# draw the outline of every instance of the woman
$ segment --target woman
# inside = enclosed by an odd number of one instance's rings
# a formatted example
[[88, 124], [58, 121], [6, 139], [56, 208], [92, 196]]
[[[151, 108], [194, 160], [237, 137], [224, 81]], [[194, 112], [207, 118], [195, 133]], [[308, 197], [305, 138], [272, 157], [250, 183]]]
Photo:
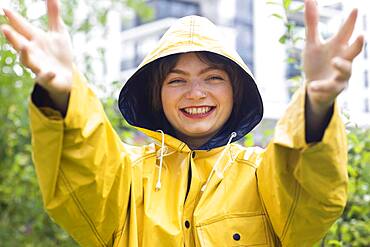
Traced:
[[346, 144], [344, 128], [334, 104], [336, 96], [346, 87], [351, 73], [351, 63], [361, 50], [364, 38], [360, 37], [352, 44], [347, 44], [353, 30], [357, 11], [353, 11], [337, 34], [326, 43], [322, 43], [317, 32], [318, 15], [314, 0], [305, 0], [305, 14], [307, 30], [307, 41], [304, 54], [304, 67], [307, 83], [296, 94], [282, 119], [277, 124], [274, 138], [265, 150], [254, 147], [243, 147], [234, 143], [256, 126], [262, 117], [262, 101], [251, 73], [236, 52], [225, 47], [219, 40], [216, 27], [205, 18], [193, 16], [183, 18], [173, 25], [124, 86], [120, 94], [119, 105], [122, 114], [131, 125], [158, 141], [159, 145], [132, 146], [122, 143], [107, 119], [97, 98], [87, 86], [85, 80], [73, 66], [69, 38], [61, 20], [57, 0], [47, 0], [50, 32], [46, 33], [34, 27], [13, 11], [4, 10], [11, 26], [2, 26], [2, 32], [20, 54], [23, 62], [38, 76], [30, 103], [30, 117], [32, 136], [33, 156], [46, 210], [54, 220], [69, 232], [76, 241], [85, 246], [311, 246], [323, 236], [333, 222], [340, 216], [346, 201]]

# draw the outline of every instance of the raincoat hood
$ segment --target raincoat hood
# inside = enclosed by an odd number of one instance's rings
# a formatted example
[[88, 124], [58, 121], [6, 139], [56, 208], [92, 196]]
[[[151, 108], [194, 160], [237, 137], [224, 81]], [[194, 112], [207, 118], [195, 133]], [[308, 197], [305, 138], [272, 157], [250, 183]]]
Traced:
[[197, 16], [189, 16], [180, 19], [171, 26], [158, 43], [158, 45], [150, 52], [139, 66], [137, 70], [128, 80], [122, 89], [119, 96], [119, 108], [122, 114], [129, 124], [137, 128], [146, 134], [156, 139], [161, 139], [161, 135], [157, 130], [162, 130], [172, 141], [173, 145], [168, 145], [177, 147], [181, 146], [181, 141], [177, 140], [173, 129], [165, 117], [163, 112], [159, 114], [152, 111], [149, 89], [149, 83], [153, 83], [151, 70], [156, 69], [153, 63], [159, 59], [174, 54], [179, 54], [189, 52], [205, 51], [220, 55], [228, 59], [235, 69], [241, 71], [241, 83], [245, 83], [240, 109], [238, 115], [232, 115], [219, 132], [206, 143], [198, 149], [207, 150], [226, 145], [232, 133], [235, 132], [236, 134], [232, 141], [236, 141], [244, 136], [248, 133], [261, 121], [263, 114], [263, 103], [254, 78], [251, 72], [236, 51], [222, 41], [221, 34], [215, 25], [206, 18]]

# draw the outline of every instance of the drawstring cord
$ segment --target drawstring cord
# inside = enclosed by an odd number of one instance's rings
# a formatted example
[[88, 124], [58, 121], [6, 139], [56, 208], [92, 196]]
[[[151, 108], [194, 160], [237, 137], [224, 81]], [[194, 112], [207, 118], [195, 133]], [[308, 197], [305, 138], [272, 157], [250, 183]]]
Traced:
[[[163, 158], [166, 156], [173, 154], [175, 151], [168, 153], [167, 154], [168, 149], [167, 146], [164, 145], [165, 141], [165, 135], [163, 131], [161, 130], [156, 130], [161, 133], [161, 146], [157, 153], [157, 158], [159, 156], [160, 164], [159, 165], [159, 169], [156, 186], [155, 185], [155, 190], [158, 191], [161, 189], [161, 176], [163, 165]], [[158, 156], [158, 152], [159, 154]]]
[[156, 191], [159, 191], [161, 188], [161, 177], [163, 162], [164, 147], [164, 132], [161, 130], [156, 130], [161, 133], [161, 140], [160, 157], [160, 163], [158, 176], [157, 181], [155, 188]]
[[238, 156], [241, 151], [238, 151], [234, 156], [231, 151], [232, 150], [228, 150], [231, 152], [229, 152], [231, 159], [229, 159], [229, 160], [225, 166], [222, 172], [217, 172], [216, 170], [216, 173], [219, 178], [223, 178], [224, 176], [225, 171], [233, 164], [235, 160]]
[[[201, 191], [204, 192], [214, 172], [215, 173], [221, 178], [224, 176], [222, 175], [220, 176], [217, 172], [217, 169], [219, 164], [221, 160], [224, 156], [226, 152], [227, 149], [229, 149], [232, 139], [236, 137], [238, 135], [234, 132], [232, 132], [230, 137], [225, 147], [222, 152], [219, 156], [211, 171], [205, 184], [202, 186]], [[233, 161], [230, 164], [235, 160], [234, 159], [230, 159]], [[229, 163], [226, 165], [229, 166]], [[233, 156], [231, 157], [233, 158]], [[225, 169], [224, 170], [225, 172]]]

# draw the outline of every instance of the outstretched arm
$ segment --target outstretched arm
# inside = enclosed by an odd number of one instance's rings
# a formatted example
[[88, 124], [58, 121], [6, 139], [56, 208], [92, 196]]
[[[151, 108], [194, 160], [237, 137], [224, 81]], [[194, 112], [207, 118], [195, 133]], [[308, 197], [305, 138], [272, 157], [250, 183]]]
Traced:
[[2, 25], [1, 30], [9, 42], [20, 55], [22, 63], [36, 74], [36, 82], [48, 92], [50, 97], [60, 112], [65, 114], [68, 104], [68, 100], [71, 89], [72, 80], [73, 58], [70, 37], [60, 16], [59, 0], [47, 0], [48, 26], [48, 31], [46, 32], [34, 26], [17, 13], [7, 9], [3, 9], [10, 25]]
[[[144, 152], [145, 148], [138, 148], [123, 144], [111, 125], [104, 112], [102, 105], [94, 93], [89, 87], [84, 77], [73, 68], [71, 47], [69, 36], [60, 17], [59, 0], [47, 0], [47, 5], [49, 20], [49, 31], [45, 32], [33, 26], [26, 20], [18, 14], [9, 10], [5, 10], [10, 25], [2, 26], [2, 30], [9, 42], [20, 54], [22, 62], [37, 75], [36, 86], [32, 95], [33, 100], [29, 102], [29, 116], [32, 141], [32, 156], [45, 208], [49, 215], [73, 237], [81, 246], [111, 246], [122, 235], [126, 236], [126, 232], [118, 235], [129, 227], [123, 228], [128, 221], [128, 208], [130, 204], [131, 178], [131, 154]], [[45, 98], [51, 98], [53, 104], [37, 104]], [[51, 107], [56, 108], [66, 117], [63, 118]], [[40, 86], [46, 89], [40, 91]]]
[[[346, 204], [348, 179], [347, 174], [347, 155], [346, 134], [344, 126], [338, 113], [338, 108], [333, 106], [336, 98], [347, 85], [351, 72], [351, 63], [360, 51], [363, 43], [363, 37], [357, 38], [351, 46], [347, 44], [354, 27], [357, 11], [354, 10], [336, 35], [327, 41], [322, 42], [317, 32], [318, 12], [314, 0], [305, 0], [305, 12], [307, 36], [306, 46], [304, 52], [304, 70], [306, 77], [305, 87], [297, 91], [284, 115], [277, 123], [273, 140], [268, 146], [257, 170], [258, 188], [264, 205], [274, 230], [283, 246], [312, 246], [323, 237], [330, 227], [341, 214]], [[313, 145], [309, 142], [318, 142]]]
[[357, 37], [353, 44], [348, 44], [353, 32], [357, 16], [357, 10], [353, 10], [350, 15], [337, 33], [327, 41], [322, 41], [318, 32], [318, 24], [319, 16], [317, 7], [315, 1], [311, 0], [305, 0], [306, 45], [303, 54], [303, 65], [306, 78], [306, 89], [307, 97], [305, 107], [306, 131], [306, 142], [315, 142], [320, 141], [330, 119], [332, 111], [332, 107], [336, 98], [348, 85], [348, 81], [351, 75], [352, 60], [361, 52], [364, 40], [362, 36]]

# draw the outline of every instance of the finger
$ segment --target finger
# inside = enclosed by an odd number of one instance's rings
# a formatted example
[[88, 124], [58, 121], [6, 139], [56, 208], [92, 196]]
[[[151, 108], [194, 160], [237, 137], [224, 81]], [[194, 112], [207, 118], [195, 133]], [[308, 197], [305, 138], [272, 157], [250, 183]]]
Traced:
[[62, 23], [60, 15], [60, 5], [58, 0], [47, 0], [47, 6], [48, 20], [49, 30], [52, 31], [60, 31], [62, 27]]
[[40, 72], [41, 71], [38, 65], [33, 61], [32, 60], [30, 53], [31, 53], [31, 49], [30, 45], [26, 45], [22, 47], [20, 51], [20, 57], [22, 64], [23, 64], [33, 71], [37, 76]]
[[305, 16], [306, 35], [306, 39], [308, 43], [315, 43], [319, 41], [318, 26], [318, 12], [317, 7], [315, 1], [311, 0], [305, 0], [304, 4], [305, 6], [305, 12], [304, 10]]
[[36, 28], [24, 18], [20, 15], [19, 14], [8, 9], [3, 8], [3, 10], [5, 14], [8, 19], [10, 25], [19, 33], [29, 40], [31, 39], [39, 33], [39, 30]]
[[364, 38], [361, 34], [360, 36], [358, 36], [354, 42], [348, 47], [344, 53], [343, 58], [348, 60], [353, 61], [354, 58], [361, 52], [364, 45]]
[[340, 82], [347, 81], [350, 79], [352, 68], [352, 63], [349, 61], [339, 57], [336, 57], [332, 59], [332, 63], [334, 67], [336, 70], [336, 75], [334, 76], [334, 80]]
[[338, 40], [339, 42], [343, 43], [347, 43], [350, 38], [352, 35], [355, 25], [358, 13], [357, 9], [353, 9], [355, 10], [352, 10], [349, 16], [344, 23], [334, 38]]
[[8, 41], [13, 47], [15, 50], [19, 52], [22, 48], [23, 47], [29, 43], [29, 41], [24, 37], [14, 30], [11, 26], [7, 25], [2, 25], [1, 28], [1, 30]]
[[36, 78], [36, 81], [43, 85], [48, 84], [51, 80], [55, 78], [55, 76], [56, 76], [54, 72], [47, 72], [45, 73], [39, 73]]

